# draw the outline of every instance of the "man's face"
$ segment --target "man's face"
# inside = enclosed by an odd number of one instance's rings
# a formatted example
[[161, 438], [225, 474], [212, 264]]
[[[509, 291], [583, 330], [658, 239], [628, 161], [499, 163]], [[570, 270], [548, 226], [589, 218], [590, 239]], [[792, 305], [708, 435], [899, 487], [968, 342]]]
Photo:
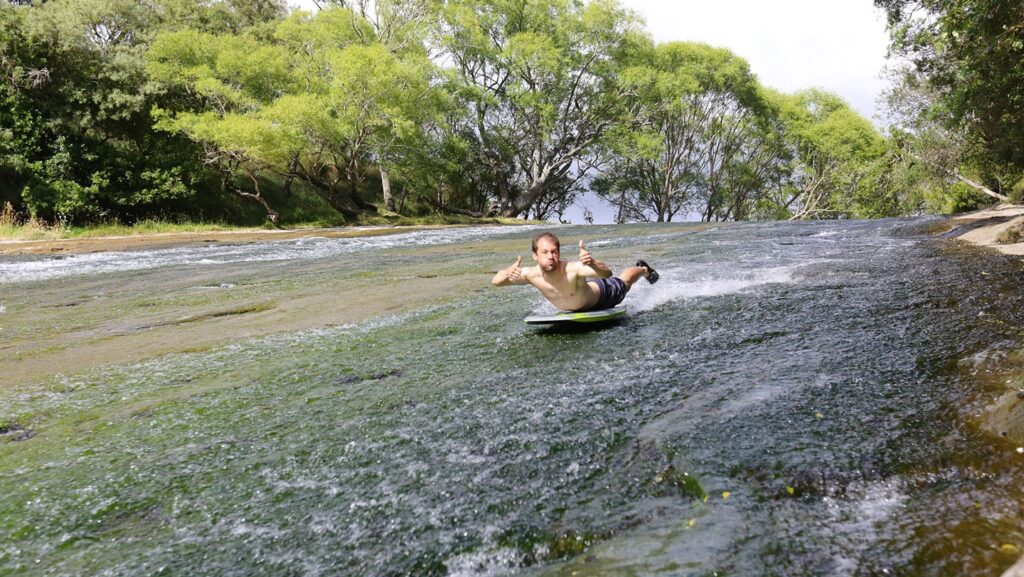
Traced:
[[557, 267], [560, 260], [560, 253], [558, 248], [552, 240], [548, 238], [541, 238], [537, 244], [537, 249], [533, 256], [534, 259], [543, 272], [551, 272]]

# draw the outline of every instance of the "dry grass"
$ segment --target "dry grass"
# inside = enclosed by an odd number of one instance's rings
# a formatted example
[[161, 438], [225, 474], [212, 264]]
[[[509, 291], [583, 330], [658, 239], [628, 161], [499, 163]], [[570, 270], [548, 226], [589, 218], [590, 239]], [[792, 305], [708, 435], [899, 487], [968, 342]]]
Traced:
[[9, 200], [4, 205], [3, 209], [0, 213], [0, 227], [12, 227], [18, 225], [18, 216]]
[[1012, 244], [1020, 242], [1023, 236], [1024, 238], [1024, 226], [1020, 225], [1016, 225], [1008, 228], [999, 233], [996, 238], [996, 242], [1000, 244]]
[[64, 238], [67, 233], [67, 227], [61, 223], [50, 225], [41, 220], [34, 218], [23, 218], [13, 207], [10, 202], [5, 202], [4, 206], [0, 213], [0, 239], [31, 240], [47, 240]]

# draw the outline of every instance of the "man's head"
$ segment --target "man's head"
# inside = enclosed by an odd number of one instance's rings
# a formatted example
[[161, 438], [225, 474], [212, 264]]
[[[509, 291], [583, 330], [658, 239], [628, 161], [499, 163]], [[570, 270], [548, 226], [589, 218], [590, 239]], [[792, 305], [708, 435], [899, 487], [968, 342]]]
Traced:
[[532, 244], [533, 257], [543, 272], [550, 272], [558, 267], [560, 260], [560, 243], [558, 237], [549, 232], [544, 232], [535, 237]]

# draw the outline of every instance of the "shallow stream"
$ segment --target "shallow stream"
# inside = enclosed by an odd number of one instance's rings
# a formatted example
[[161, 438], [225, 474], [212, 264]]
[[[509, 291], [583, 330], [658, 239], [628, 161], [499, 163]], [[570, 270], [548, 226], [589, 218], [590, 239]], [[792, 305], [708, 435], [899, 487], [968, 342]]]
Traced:
[[[441, 297], [402, 297], [402, 306], [369, 306], [357, 323], [331, 322], [347, 302], [310, 312], [309, 327], [276, 332], [256, 323], [253, 335], [170, 353], [68, 371], [35, 369], [38, 377], [0, 387], [0, 575], [609, 575], [999, 575], [1024, 549], [1024, 457], [1013, 443], [977, 429], [975, 414], [1005, 388], [1003, 361], [1020, 347], [1024, 269], [1019, 259], [963, 248], [919, 234], [926, 222], [892, 220], [861, 222], [555, 227], [570, 258], [578, 241], [618, 271], [641, 257], [660, 270], [659, 284], [637, 283], [625, 303], [631, 313], [624, 322], [595, 330], [566, 332], [528, 327], [522, 317], [552, 310], [530, 287], [491, 288], [490, 274], [528, 252], [536, 228], [488, 227], [415, 232], [363, 239], [321, 239], [0, 261], [0, 367], [53, 353], [45, 344], [72, 332], [98, 347], [110, 339], [161, 333], [165, 316], [212, 334], [266, 314], [293, 295], [358, 289], [373, 304], [416, 282], [439, 289]], [[189, 316], [189, 311], [232, 304], [231, 313]]]

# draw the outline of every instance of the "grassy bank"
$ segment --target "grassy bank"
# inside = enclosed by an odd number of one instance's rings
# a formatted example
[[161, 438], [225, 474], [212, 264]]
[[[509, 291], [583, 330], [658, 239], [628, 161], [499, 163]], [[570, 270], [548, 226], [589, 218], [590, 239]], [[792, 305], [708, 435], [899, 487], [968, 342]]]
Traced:
[[[26, 209], [13, 207], [10, 202], [0, 201], [0, 240], [45, 241], [165, 234], [180, 234], [278, 230], [268, 220], [262, 207], [234, 196], [223, 195], [214, 197], [199, 197], [187, 212], [150, 212], [152, 216], [126, 222], [114, 220], [78, 224], [68, 221], [48, 222], [30, 215]], [[424, 226], [502, 224], [525, 224], [524, 220], [505, 218], [474, 218], [466, 216], [436, 214], [430, 207], [406, 205], [406, 216], [381, 210], [379, 214], [366, 213], [353, 221], [348, 221], [313, 190], [297, 182], [286, 192], [280, 183], [268, 178], [259, 183], [266, 201], [279, 212], [279, 229], [290, 230], [360, 226]], [[373, 201], [380, 201], [378, 190], [363, 190], [363, 197]]]
[[[220, 222], [208, 222], [145, 220], [130, 224], [110, 222], [84, 226], [72, 226], [64, 224], [49, 224], [36, 219], [20, 221], [5, 212], [0, 214], [0, 240], [55, 240], [162, 234], [266, 230], [275, 229], [269, 223], [261, 227], [246, 226]], [[343, 226], [427, 226], [495, 224], [527, 224], [524, 220], [508, 218], [477, 218], [455, 215], [433, 215], [412, 217], [395, 215], [368, 215]], [[340, 226], [337, 222], [307, 221], [286, 224], [281, 227], [288, 230], [297, 230]]]
[[90, 226], [70, 226], [62, 224], [51, 225], [37, 220], [30, 220], [23, 223], [0, 222], [0, 239], [15, 240], [60, 240], [65, 239], [169, 233], [225, 231], [244, 228], [221, 223], [144, 221], [130, 225], [115, 223], [107, 223]]

